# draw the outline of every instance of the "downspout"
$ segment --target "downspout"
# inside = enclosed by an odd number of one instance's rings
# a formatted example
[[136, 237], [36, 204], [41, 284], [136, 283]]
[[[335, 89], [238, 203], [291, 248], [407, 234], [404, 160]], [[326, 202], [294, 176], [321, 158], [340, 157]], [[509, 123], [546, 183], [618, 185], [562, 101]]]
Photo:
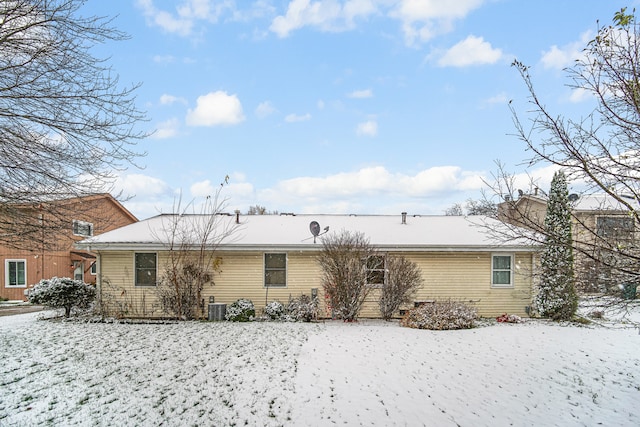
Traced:
[[[102, 306], [103, 302], [102, 287], [102, 283], [101, 253], [96, 251], [96, 261], [95, 259], [96, 267], [96, 294], [98, 295], [101, 315], [104, 317], [104, 311]], [[91, 251], [89, 247], [89, 252]]]

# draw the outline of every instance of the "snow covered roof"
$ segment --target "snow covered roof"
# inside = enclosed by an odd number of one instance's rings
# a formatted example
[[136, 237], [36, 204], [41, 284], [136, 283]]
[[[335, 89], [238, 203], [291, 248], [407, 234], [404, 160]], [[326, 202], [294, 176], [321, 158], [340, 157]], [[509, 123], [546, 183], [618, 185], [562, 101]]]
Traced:
[[[605, 193], [598, 193], [596, 194], [585, 194], [583, 195], [573, 194], [569, 196], [572, 206], [575, 211], [591, 212], [592, 211], [628, 211], [628, 208], [611, 196]], [[522, 200], [531, 201], [535, 201], [546, 205], [547, 201], [547, 198], [542, 196], [526, 194], [526, 195], [520, 197], [517, 202]], [[626, 199], [629, 204], [636, 210], [640, 210], [640, 203], [632, 197], [621, 196]]]
[[[504, 250], [523, 251], [532, 249], [524, 242], [512, 242], [504, 244], [492, 238], [483, 224], [501, 226], [499, 222], [485, 217], [441, 216], [417, 216], [407, 215], [404, 223], [401, 215], [261, 215], [239, 216], [237, 225], [235, 215], [220, 215], [216, 217], [218, 230], [227, 230], [231, 227], [237, 227], [232, 234], [218, 245], [219, 249], [234, 250], [319, 250], [322, 235], [346, 231], [363, 233], [373, 245], [381, 249], [458, 251], [463, 250]], [[181, 218], [183, 229], [193, 230], [200, 229], [204, 220], [212, 217], [199, 215], [186, 215], [180, 216], [166, 214], [153, 217], [82, 241], [77, 244], [79, 248], [91, 250], [165, 250], [170, 239], [167, 232], [176, 218]], [[310, 225], [314, 220], [320, 224], [320, 235], [314, 244], [314, 237], [310, 230]], [[324, 228], [329, 227], [328, 233]]]
[[[603, 210], [610, 211], [628, 211], [628, 208], [612, 197], [607, 194], [601, 194], [583, 195], [578, 197], [578, 198], [573, 204], [574, 209], [577, 211], [599, 211]], [[627, 201], [635, 210], [640, 209], [638, 201], [630, 197]]]

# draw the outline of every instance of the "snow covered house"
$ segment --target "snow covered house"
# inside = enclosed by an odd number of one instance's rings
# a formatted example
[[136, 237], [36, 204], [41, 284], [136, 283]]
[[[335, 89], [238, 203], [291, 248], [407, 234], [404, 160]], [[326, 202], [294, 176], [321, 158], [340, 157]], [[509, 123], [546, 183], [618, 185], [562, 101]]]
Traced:
[[[640, 203], [632, 197], [625, 198], [626, 205], [604, 193], [582, 195], [574, 194], [569, 195], [572, 219], [572, 236], [574, 244], [574, 269], [578, 274], [577, 286], [581, 292], [589, 292], [616, 291], [621, 281], [634, 280], [624, 275], [622, 271], [637, 271], [637, 261], [640, 251], [638, 244], [640, 226], [635, 219], [634, 212], [640, 211]], [[543, 230], [547, 207], [547, 196], [537, 193], [531, 194], [521, 194], [518, 198], [501, 203], [498, 208], [498, 217], [505, 222], [536, 231]]]
[[0, 297], [12, 300], [23, 300], [27, 298], [28, 289], [41, 280], [53, 277], [70, 277], [90, 283], [96, 282], [96, 267], [94, 254], [74, 248], [74, 243], [90, 236], [97, 235], [136, 222], [137, 218], [110, 194], [102, 193], [29, 204], [17, 204], [4, 206], [0, 214], [0, 224], [11, 224], [2, 231], [11, 230], [0, 238], [0, 277], [4, 278], [4, 284], [0, 286]]
[[[398, 215], [244, 215], [231, 215], [217, 215], [214, 244], [206, 246], [207, 251], [214, 249], [219, 268], [213, 276], [214, 284], [205, 285], [202, 295], [203, 303], [212, 301], [229, 304], [240, 298], [251, 299], [260, 313], [266, 302], [276, 300], [286, 303], [291, 296], [317, 295], [320, 302], [320, 315], [328, 317], [321, 282], [321, 271], [316, 259], [322, 248], [321, 240], [323, 233], [362, 232], [379, 252], [382, 259], [389, 254], [402, 255], [417, 263], [423, 276], [423, 285], [416, 296], [415, 303], [449, 298], [474, 305], [481, 316], [495, 316], [506, 312], [527, 316], [532, 295], [532, 268], [536, 249], [523, 242], [500, 243], [492, 239], [482, 224], [492, 219], [481, 217]], [[192, 252], [199, 249], [197, 242], [211, 216], [164, 214], [83, 240], [77, 246], [97, 255], [98, 287], [104, 306], [113, 316], [138, 317], [165, 317], [157, 302], [157, 281], [170, 259], [170, 251], [185, 247], [185, 241]], [[379, 317], [375, 291], [361, 311], [360, 317]], [[182, 224], [179, 233], [174, 232], [178, 223]]]

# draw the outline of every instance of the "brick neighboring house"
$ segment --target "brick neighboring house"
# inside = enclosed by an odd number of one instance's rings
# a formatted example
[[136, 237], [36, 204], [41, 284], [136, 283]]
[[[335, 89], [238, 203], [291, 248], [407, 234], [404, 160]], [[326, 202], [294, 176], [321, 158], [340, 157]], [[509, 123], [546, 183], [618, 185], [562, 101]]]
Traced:
[[54, 277], [71, 277], [90, 283], [96, 283], [95, 255], [88, 251], [74, 249], [75, 242], [137, 222], [137, 218], [109, 194], [96, 194], [87, 196], [54, 201], [30, 206], [23, 205], [13, 209], [20, 212], [21, 218], [16, 221], [24, 222], [25, 228], [29, 227], [29, 232], [21, 233], [17, 231], [12, 235], [5, 235], [0, 246], [0, 260], [1, 276], [0, 297], [11, 300], [26, 300], [25, 291], [43, 279]]

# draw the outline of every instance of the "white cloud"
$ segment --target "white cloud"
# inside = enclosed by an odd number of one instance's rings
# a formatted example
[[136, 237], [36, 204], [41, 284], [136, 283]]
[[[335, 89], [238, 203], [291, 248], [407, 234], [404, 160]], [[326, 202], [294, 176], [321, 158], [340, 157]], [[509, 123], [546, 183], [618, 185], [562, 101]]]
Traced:
[[177, 34], [183, 36], [189, 35], [191, 33], [193, 26], [192, 20], [181, 17], [175, 17], [171, 14], [165, 11], [160, 10], [155, 7], [152, 0], [138, 0], [137, 4], [143, 11], [143, 13], [147, 20], [148, 25], [153, 26], [157, 26], [168, 32]]
[[591, 39], [593, 38], [593, 33], [589, 31], [584, 33], [583, 33], [578, 41], [567, 44], [561, 47], [554, 45], [547, 51], [543, 53], [541, 60], [543, 67], [547, 69], [558, 69], [560, 70], [573, 64], [578, 59], [584, 57], [584, 53], [583, 50]]
[[214, 195], [217, 190], [219, 186], [217, 185], [213, 185], [210, 180], [206, 180], [198, 182], [191, 185], [190, 189], [190, 193], [192, 197], [205, 197], [209, 196]]
[[577, 88], [573, 89], [569, 98], [569, 101], [573, 103], [580, 103], [593, 98], [594, 97], [593, 93], [583, 88]]
[[270, 101], [265, 101], [261, 103], [260, 103], [257, 108], [256, 107], [255, 113], [258, 118], [263, 119], [267, 117], [276, 112], [277, 112], [277, 109], [272, 105]]
[[405, 37], [406, 44], [411, 46], [417, 44], [427, 41], [437, 35], [449, 32], [453, 29], [453, 23], [457, 20], [462, 19], [483, 3], [483, 0], [457, 0], [454, 2], [447, 2], [440, 0], [401, 0], [394, 9], [390, 12], [390, 16], [399, 19], [402, 23], [402, 27]]
[[164, 64], [175, 63], [176, 59], [174, 56], [170, 55], [156, 55], [154, 56], [153, 57], [153, 61], [157, 63]]
[[561, 169], [558, 165], [550, 165], [530, 170], [529, 171], [515, 174], [513, 178], [513, 187], [516, 189], [520, 189], [526, 192], [532, 192], [536, 187], [542, 190], [543, 192], [548, 193], [553, 176], [555, 172]]
[[183, 98], [182, 98], [167, 94], [164, 94], [160, 96], [160, 104], [163, 105], [171, 105], [175, 103], [187, 104], [187, 101]]
[[505, 104], [508, 102], [508, 98], [506, 92], [502, 92], [498, 94], [485, 100], [485, 103], [489, 105], [500, 104]]
[[484, 41], [483, 37], [478, 37], [471, 35], [464, 40], [458, 43], [452, 47], [441, 56], [438, 61], [438, 65], [442, 67], [450, 66], [457, 67], [463, 67], [475, 65], [489, 64], [493, 64], [502, 58], [502, 51], [499, 49], [494, 49], [489, 42]]
[[474, 172], [463, 172], [460, 167], [452, 166], [433, 167], [420, 172], [414, 175], [409, 175], [401, 173], [392, 173], [382, 166], [364, 168], [354, 172], [341, 173], [320, 178], [316, 177], [302, 177], [281, 181], [274, 190], [293, 198], [337, 198], [391, 194], [396, 196], [421, 197], [432, 195], [448, 191], [463, 191], [482, 188], [482, 174]]
[[316, 104], [318, 109], [321, 110], [323, 110], [325, 107], [325, 102], [322, 100], [318, 100]]
[[358, 99], [369, 98], [373, 97], [373, 91], [370, 89], [365, 89], [363, 90], [356, 90], [352, 92], [347, 95], [349, 98], [354, 98]]
[[377, 135], [378, 127], [377, 122], [372, 120], [371, 120], [357, 124], [356, 133], [359, 136], [368, 136], [373, 137]]
[[160, 179], [150, 176], [141, 174], [129, 174], [118, 176], [114, 186], [117, 192], [122, 192], [125, 197], [135, 196], [137, 198], [153, 198], [170, 194], [172, 193], [172, 191], [168, 184]]
[[198, 97], [196, 108], [188, 110], [186, 118], [187, 125], [192, 126], [236, 125], [245, 119], [240, 101], [236, 95], [230, 95], [223, 91], [217, 91]]
[[188, 36], [192, 34], [198, 21], [217, 22], [220, 16], [225, 12], [230, 11], [232, 14], [235, 8], [233, 0], [226, 0], [212, 3], [211, 0], [184, 0], [175, 7], [175, 12], [170, 12], [159, 9], [155, 6], [153, 0], [137, 0], [137, 5], [142, 11], [147, 20], [147, 25], [160, 27], [165, 31], [183, 36]]
[[323, 31], [344, 31], [354, 28], [354, 20], [358, 18], [365, 18], [378, 10], [374, 0], [348, 0], [341, 4], [335, 0], [320, 0], [316, 1], [306, 0], [292, 0], [289, 4], [285, 15], [276, 16], [272, 22], [270, 30], [282, 38], [286, 37], [293, 31], [306, 26], [310, 26], [315, 27]]
[[297, 115], [292, 113], [292, 114], [287, 115], [285, 118], [285, 122], [290, 123], [298, 122], [307, 121], [311, 119], [311, 115], [309, 113], [302, 115]]
[[177, 118], [173, 118], [166, 121], [159, 123], [155, 131], [151, 137], [154, 139], [166, 139], [174, 137], [178, 134], [179, 126], [179, 122]]

